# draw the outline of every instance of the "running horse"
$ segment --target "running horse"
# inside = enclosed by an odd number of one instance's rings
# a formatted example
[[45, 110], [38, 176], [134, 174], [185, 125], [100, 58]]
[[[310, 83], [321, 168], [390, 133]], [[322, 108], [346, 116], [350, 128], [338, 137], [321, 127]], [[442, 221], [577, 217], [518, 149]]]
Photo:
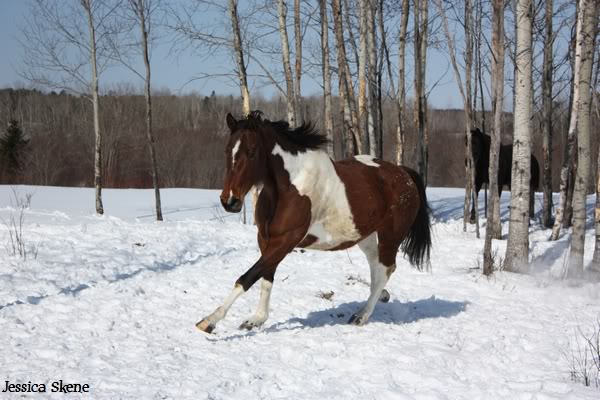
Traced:
[[262, 278], [258, 311], [240, 325], [240, 329], [253, 329], [265, 323], [269, 314], [269, 301], [276, 270], [281, 261], [296, 248], [324, 250], [343, 250], [358, 244], [368, 260], [371, 278], [370, 295], [365, 305], [350, 318], [349, 323], [356, 325], [366, 324], [377, 302], [389, 301], [389, 294], [384, 288], [395, 269], [397, 252], [401, 248], [411, 263], [420, 269], [429, 263], [431, 241], [429, 209], [423, 182], [415, 171], [364, 155], [337, 162], [332, 161], [325, 149], [329, 141], [308, 123], [292, 130], [285, 121], [273, 122], [263, 119], [260, 112], [255, 111], [238, 121], [229, 113], [226, 120], [231, 134], [226, 148], [226, 175], [220, 201], [226, 211], [236, 213], [241, 210], [246, 195], [254, 187], [261, 188], [255, 211], [261, 257], [237, 280], [232, 291], [215, 311], [196, 324], [199, 330], [210, 333], [215, 329], [216, 324], [224, 318], [236, 299]]

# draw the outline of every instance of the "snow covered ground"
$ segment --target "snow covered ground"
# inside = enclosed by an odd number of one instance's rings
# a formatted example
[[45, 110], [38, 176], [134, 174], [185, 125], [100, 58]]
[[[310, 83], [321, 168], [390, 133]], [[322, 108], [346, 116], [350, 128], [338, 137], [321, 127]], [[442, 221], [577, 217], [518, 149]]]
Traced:
[[[365, 327], [348, 326], [347, 319], [367, 299], [369, 269], [359, 249], [336, 252], [293, 252], [278, 269], [273, 290], [271, 316], [263, 328], [253, 332], [239, 331], [236, 326], [256, 310], [259, 285], [240, 298], [211, 336], [196, 330], [194, 324], [220, 304], [238, 278], [258, 257], [254, 226], [241, 224], [238, 216], [220, 212], [217, 191], [182, 189], [162, 190], [165, 222], [156, 224], [152, 217], [152, 192], [147, 190], [104, 190], [105, 217], [94, 216], [93, 189], [19, 187], [20, 196], [33, 192], [31, 206], [25, 212], [23, 235], [29, 250], [27, 261], [9, 254], [7, 228], [0, 223], [0, 398], [20, 398], [20, 393], [2, 393], [6, 379], [12, 383], [50, 383], [61, 379], [66, 383], [90, 384], [90, 393], [69, 396], [97, 399], [256, 399], [355, 399], [478, 399], [514, 398], [599, 399], [600, 390], [572, 382], [566, 357], [579, 329], [588, 332], [600, 316], [600, 284], [561, 280], [567, 241], [546, 242], [549, 233], [533, 225], [531, 251], [534, 270], [529, 276], [500, 272], [486, 280], [476, 268], [484, 240], [475, 238], [473, 226], [462, 232], [462, 189], [428, 189], [428, 195], [435, 215], [432, 272], [417, 272], [399, 255], [398, 268], [388, 286], [393, 300], [379, 305]], [[6, 221], [17, 213], [10, 186], [0, 186], [0, 218]], [[31, 394], [30, 398], [62, 398], [64, 394]], [[591, 258], [593, 241], [589, 230], [587, 262]], [[503, 255], [507, 242], [498, 241], [499, 255]], [[503, 198], [503, 214], [506, 221], [508, 195]]]

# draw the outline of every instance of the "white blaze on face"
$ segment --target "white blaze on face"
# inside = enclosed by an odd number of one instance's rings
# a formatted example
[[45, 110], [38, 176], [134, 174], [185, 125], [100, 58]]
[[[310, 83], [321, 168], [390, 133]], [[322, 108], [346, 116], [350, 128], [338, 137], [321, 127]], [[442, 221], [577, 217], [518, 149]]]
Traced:
[[360, 236], [355, 225], [346, 193], [346, 187], [337, 174], [330, 158], [325, 152], [317, 150], [313, 151], [299, 152], [294, 155], [283, 150], [277, 143], [271, 153], [282, 156], [284, 167], [289, 174], [291, 183], [298, 190], [299, 194], [307, 196], [311, 202], [311, 224], [307, 233], [318, 238], [318, 241], [308, 247], [318, 249], [330, 249], [344, 242], [359, 240]]
[[232, 170], [235, 164], [236, 156], [239, 150], [241, 142], [241, 139], [238, 139], [232, 150]]
[[353, 157], [360, 162], [366, 165], [374, 167], [379, 167], [380, 165], [374, 162], [374, 157], [370, 155], [358, 155]]

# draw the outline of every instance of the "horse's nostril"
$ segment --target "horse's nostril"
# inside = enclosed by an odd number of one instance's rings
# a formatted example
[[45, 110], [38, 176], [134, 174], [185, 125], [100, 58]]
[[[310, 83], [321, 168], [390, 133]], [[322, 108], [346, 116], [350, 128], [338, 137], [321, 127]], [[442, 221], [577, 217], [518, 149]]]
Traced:
[[221, 201], [222, 205], [226, 211], [231, 212], [239, 212], [241, 209], [242, 203], [240, 199], [233, 196], [226, 200], [222, 198], [221, 197]]

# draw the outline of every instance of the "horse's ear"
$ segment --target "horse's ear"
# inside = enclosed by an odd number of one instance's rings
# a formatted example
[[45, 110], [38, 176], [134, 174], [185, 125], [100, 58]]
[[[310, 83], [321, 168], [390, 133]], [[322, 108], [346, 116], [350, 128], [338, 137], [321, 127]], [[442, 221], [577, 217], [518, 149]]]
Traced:
[[234, 131], [237, 123], [236, 119], [233, 117], [231, 113], [228, 113], [226, 117], [226, 119], [228, 127], [229, 128], [231, 133]]

